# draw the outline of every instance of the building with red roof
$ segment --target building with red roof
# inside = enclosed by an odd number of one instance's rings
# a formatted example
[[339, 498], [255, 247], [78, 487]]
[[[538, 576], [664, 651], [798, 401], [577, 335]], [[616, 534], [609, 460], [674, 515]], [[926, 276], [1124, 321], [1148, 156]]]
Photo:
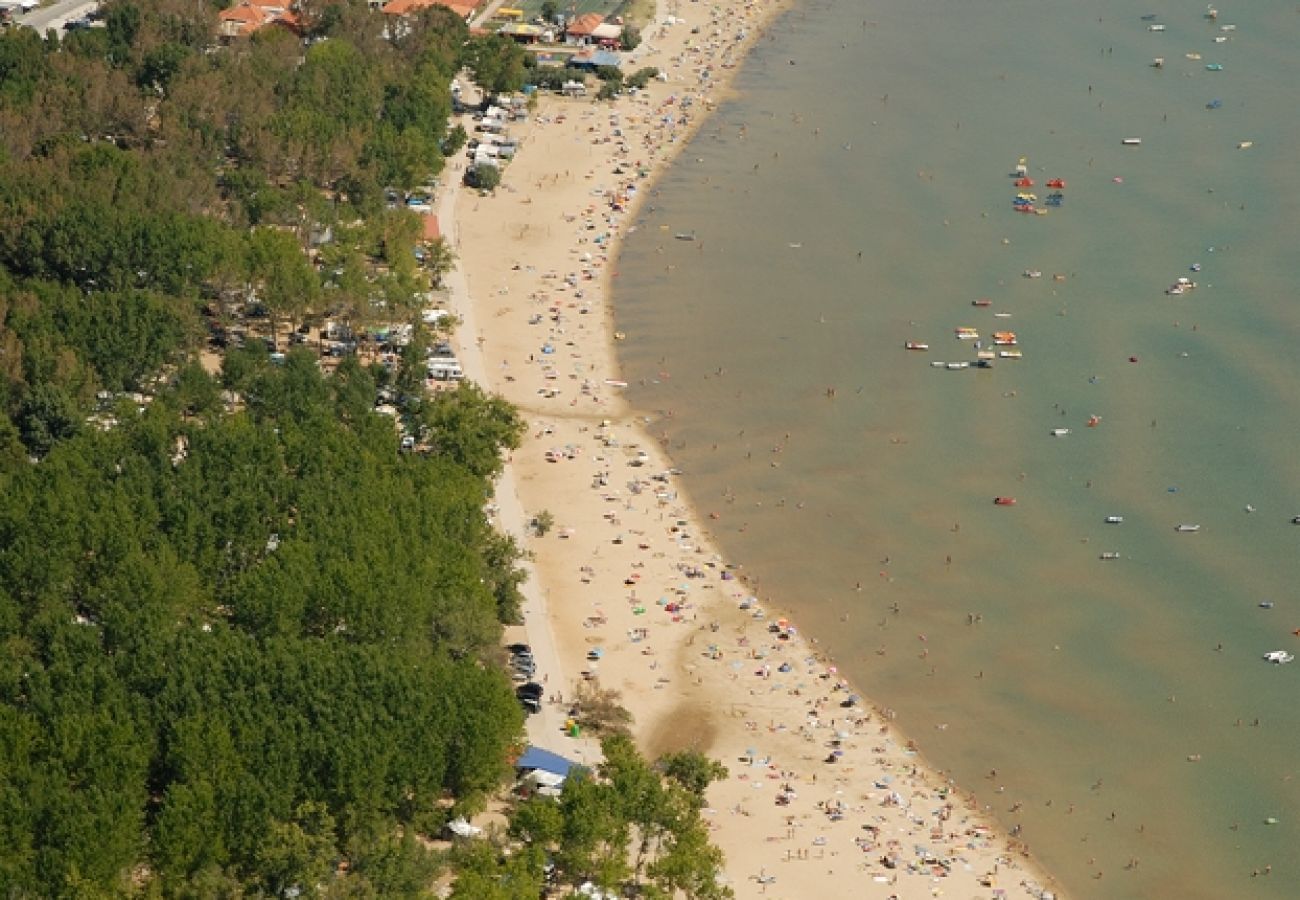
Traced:
[[229, 39], [248, 36], [262, 28], [274, 25], [287, 28], [296, 33], [300, 31], [300, 19], [291, 7], [290, 0], [241, 0], [237, 4], [219, 13], [219, 33], [222, 38]]

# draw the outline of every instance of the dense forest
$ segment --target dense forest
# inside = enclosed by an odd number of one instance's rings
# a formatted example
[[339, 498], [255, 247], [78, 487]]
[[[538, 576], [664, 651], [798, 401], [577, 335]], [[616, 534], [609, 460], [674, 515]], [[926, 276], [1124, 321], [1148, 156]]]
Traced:
[[[492, 528], [484, 512], [505, 450], [517, 446], [523, 425], [509, 405], [471, 385], [425, 392], [423, 348], [445, 336], [426, 332], [418, 312], [453, 257], [437, 241], [416, 254], [420, 221], [392, 198], [429, 188], [466, 135], [450, 125], [452, 78], [465, 67], [490, 91], [519, 88], [527, 68], [520, 48], [497, 37], [474, 37], [450, 11], [433, 6], [393, 30], [361, 0], [302, 0], [299, 33], [273, 27], [227, 44], [215, 40], [218, 1], [107, 0], [97, 25], [57, 38], [15, 28], [0, 33], [0, 884], [9, 897], [425, 897], [438, 878], [461, 898], [536, 898], [549, 883], [639, 884], [643, 895], [725, 896], [698, 814], [714, 765], [688, 753], [651, 768], [622, 737], [607, 745], [606, 766], [567, 787], [561, 801], [529, 801], [513, 812], [510, 830], [447, 855], [424, 839], [497, 793], [522, 738], [522, 713], [499, 661], [502, 624], [519, 618], [520, 548]], [[323, 320], [414, 325], [411, 344], [322, 362], [319, 348], [286, 340]], [[257, 318], [265, 339], [216, 343], [232, 322]]]

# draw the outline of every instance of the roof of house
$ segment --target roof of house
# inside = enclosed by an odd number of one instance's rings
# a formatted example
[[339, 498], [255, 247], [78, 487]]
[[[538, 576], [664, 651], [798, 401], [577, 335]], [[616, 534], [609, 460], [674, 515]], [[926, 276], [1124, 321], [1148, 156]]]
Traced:
[[476, 10], [478, 4], [475, 0], [390, 0], [383, 8], [383, 13], [391, 15], [407, 15], [413, 12], [433, 6], [445, 6], [462, 18], [466, 18]]
[[609, 22], [603, 22], [594, 28], [591, 33], [593, 37], [600, 39], [608, 39], [613, 40], [618, 39], [622, 34], [624, 28], [620, 25]]
[[262, 9], [251, 5], [242, 5], [223, 10], [219, 14], [219, 20], [224, 23], [233, 23], [226, 30], [241, 35], [250, 34], [265, 25], [267, 21], [267, 15]]
[[567, 24], [565, 30], [566, 34], [572, 35], [583, 36], [592, 34], [595, 28], [602, 24], [605, 19], [598, 13], [588, 13], [576, 17]]
[[426, 214], [424, 217], [422, 237], [426, 241], [435, 241], [441, 239], [441, 235], [438, 218], [435, 214]]
[[219, 13], [219, 19], [223, 24], [223, 32], [228, 35], [246, 36], [268, 25], [281, 25], [296, 31], [299, 26], [299, 20], [296, 14], [288, 10], [285, 0], [243, 0], [239, 4]]
[[569, 65], [573, 67], [580, 67], [587, 66], [595, 68], [604, 67], [618, 67], [621, 63], [621, 59], [618, 53], [605, 50], [594, 50], [589, 52], [577, 53], [570, 58]]

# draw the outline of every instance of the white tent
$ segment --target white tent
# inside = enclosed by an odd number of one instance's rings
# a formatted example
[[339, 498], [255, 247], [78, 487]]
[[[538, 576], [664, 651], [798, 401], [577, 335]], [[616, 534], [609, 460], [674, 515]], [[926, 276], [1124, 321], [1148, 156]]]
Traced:
[[463, 838], [468, 838], [477, 836], [482, 833], [482, 829], [469, 823], [464, 817], [458, 817], [447, 824], [446, 829], [456, 836]]

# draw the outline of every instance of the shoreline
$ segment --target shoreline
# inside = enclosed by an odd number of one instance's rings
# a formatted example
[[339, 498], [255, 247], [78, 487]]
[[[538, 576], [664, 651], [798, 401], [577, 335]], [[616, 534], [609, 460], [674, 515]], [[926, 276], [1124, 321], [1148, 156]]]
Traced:
[[[734, 1], [706, 9], [689, 4], [683, 23], [663, 24], [680, 9], [659, 10], [630, 66], [657, 65], [671, 80], [610, 104], [545, 97], [522, 135], [521, 148], [495, 197], [481, 199], [457, 185], [444, 193], [438, 212], [462, 264], [447, 278], [453, 312], [463, 319], [456, 343], [467, 376], [516, 405], [529, 428], [497, 488], [498, 524], [535, 555], [524, 587], [526, 631], [552, 701], [527, 723], [534, 742], [590, 763], [599, 749], [560, 734], [565, 694], [584, 668], [634, 713], [633, 735], [647, 756], [691, 747], [721, 760], [732, 774], [710, 789], [707, 816], [713, 839], [726, 853], [728, 881], [738, 896], [812, 897], [852, 885], [871, 896], [918, 896], [956, 889], [969, 896], [1041, 895], [1051, 880], [961, 794], [930, 768], [881, 711], [841, 679], [830, 661], [773, 610], [765, 610], [709, 542], [701, 519], [677, 484], [668, 460], [620, 395], [610, 296], [620, 242], [645, 195], [719, 102], [744, 54], [790, 4]], [[557, 526], [545, 537], [526, 537], [525, 522], [544, 509], [554, 514]]]

